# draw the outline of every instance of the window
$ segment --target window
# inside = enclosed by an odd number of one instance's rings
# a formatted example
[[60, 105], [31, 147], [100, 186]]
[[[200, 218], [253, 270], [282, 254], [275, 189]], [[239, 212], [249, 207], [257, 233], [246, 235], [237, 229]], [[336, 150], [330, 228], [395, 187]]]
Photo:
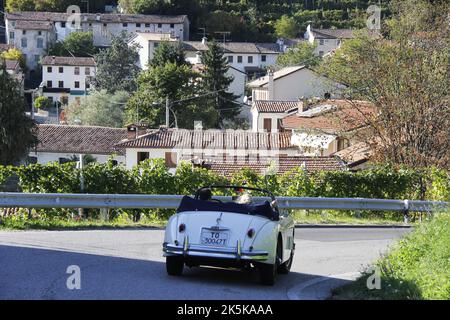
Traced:
[[31, 164], [37, 164], [37, 159], [38, 161], [37, 157], [29, 157], [28, 159], [28, 163]]
[[324, 45], [324, 39], [320, 39], [319, 42], [320, 45]]
[[341, 40], [339, 38], [336, 42], [338, 46], [341, 44]]
[[264, 62], [268, 61], [267, 60], [267, 56], [266, 55], [262, 55], [261, 57], [261, 61]]
[[338, 138], [337, 145], [337, 151], [340, 151], [348, 147], [349, 147], [349, 140], [344, 138]]
[[253, 56], [248, 56], [248, 63], [251, 63], [249, 64], [253, 63]]
[[22, 38], [21, 41], [21, 46], [22, 48], [26, 48], [27, 46], [27, 38]]
[[139, 28], [141, 27], [141, 23], [136, 23], [136, 27]]
[[243, 59], [243, 57], [242, 56], [238, 56], [237, 58], [237, 62], [240, 63], [242, 63]]
[[177, 153], [173, 152], [166, 152], [165, 155], [165, 163], [168, 168], [176, 168], [177, 166]]
[[58, 87], [60, 88], [64, 88], [64, 81], [58, 81]]
[[147, 28], [151, 27], [150, 26], [150, 23], [146, 23], [145, 26]]
[[170, 28], [174, 29], [172, 28], [174, 28], [174, 24], [172, 22], [170, 25]]
[[103, 27], [107, 27], [107, 23], [103, 23]]
[[123, 23], [123, 27], [127, 27], [128, 25], [128, 23]]
[[12, 21], [11, 23], [12, 27], [15, 27], [16, 24], [15, 21]]
[[42, 31], [38, 31], [38, 35], [41, 36], [42, 35]]
[[22, 30], [22, 34], [25, 35], [26, 34], [26, 30]]
[[158, 28], [162, 28], [162, 24], [160, 23], [158, 23]]
[[37, 38], [37, 48], [43, 48], [43, 38]]
[[85, 75], [90, 75], [90, 67], [86, 67], [85, 70]]
[[87, 81], [85, 85], [86, 89], [90, 89], [90, 83], [88, 82]]
[[35, 62], [39, 62], [40, 58], [40, 56], [38, 55], [34, 55], [34, 58]]
[[154, 49], [158, 48], [159, 44], [160, 43], [156, 42], [154, 44]]
[[61, 28], [65, 28], [66, 26], [66, 22], [61, 22]]
[[9, 36], [10, 34], [10, 38], [12, 41], [15, 37], [15, 33], [14, 32], [10, 32]]
[[234, 57], [232, 56], [228, 56], [228, 63], [233, 63], [234, 58], [233, 60]]
[[74, 85], [76, 89], [77, 88], [80, 88], [80, 82], [79, 81], [75, 81]]
[[149, 152], [138, 152], [137, 155], [137, 164], [138, 164], [146, 160], [147, 159], [149, 159]]
[[47, 88], [52, 88], [52, 81], [47, 81]]
[[58, 67], [59, 73], [63, 73], [64, 72], [64, 68], [63, 67], [59, 67], [59, 69]]
[[75, 75], [79, 75], [80, 73], [80, 68], [79, 67], [75, 67], [74, 69], [74, 73]]
[[273, 131], [271, 130], [272, 128], [271, 123], [272, 125], [272, 120], [269, 118], [265, 118], [263, 122], [263, 127], [264, 131], [269, 132]]
[[62, 105], [67, 105], [68, 103], [68, 97], [66, 96], [62, 97], [60, 99]]
[[52, 68], [53, 67], [49, 66], [48, 65], [47, 70], [48, 73], [52, 73]]

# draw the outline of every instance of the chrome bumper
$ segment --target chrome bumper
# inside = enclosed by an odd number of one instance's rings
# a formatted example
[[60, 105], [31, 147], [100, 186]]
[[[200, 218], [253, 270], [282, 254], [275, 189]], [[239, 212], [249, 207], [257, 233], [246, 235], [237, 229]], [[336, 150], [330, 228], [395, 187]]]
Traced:
[[172, 255], [199, 257], [211, 258], [226, 259], [232, 259], [236, 261], [263, 261], [268, 259], [269, 254], [267, 251], [255, 250], [250, 251], [246, 250], [242, 250], [240, 241], [237, 242], [236, 248], [226, 248], [214, 247], [199, 245], [189, 244], [188, 237], [185, 237], [183, 245], [177, 245], [166, 243], [163, 244], [163, 248], [164, 256], [174, 256]]

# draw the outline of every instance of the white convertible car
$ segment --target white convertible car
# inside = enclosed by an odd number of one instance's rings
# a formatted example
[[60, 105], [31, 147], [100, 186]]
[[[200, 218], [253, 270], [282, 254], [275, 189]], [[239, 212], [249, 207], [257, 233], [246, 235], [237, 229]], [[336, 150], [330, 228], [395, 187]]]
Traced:
[[[277, 208], [275, 197], [268, 191], [254, 188], [230, 186], [212, 186], [199, 189], [194, 197], [184, 196], [176, 213], [169, 219], [166, 229], [163, 250], [166, 261], [166, 268], [169, 275], [181, 275], [184, 265], [191, 267], [196, 266], [212, 266], [230, 268], [242, 268], [255, 267], [259, 269], [261, 282], [266, 285], [273, 285], [276, 279], [277, 273], [286, 274], [290, 271], [295, 249], [294, 238], [295, 227], [292, 217]], [[225, 188], [237, 192], [240, 196], [234, 196], [232, 202], [223, 202], [212, 197], [212, 190]], [[266, 195], [258, 204], [252, 200], [253, 193], [262, 193]]]

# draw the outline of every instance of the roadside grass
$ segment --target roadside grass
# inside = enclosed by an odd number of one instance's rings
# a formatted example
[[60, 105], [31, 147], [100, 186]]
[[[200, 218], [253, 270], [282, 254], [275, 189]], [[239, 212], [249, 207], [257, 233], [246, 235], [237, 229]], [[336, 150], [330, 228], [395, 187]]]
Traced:
[[401, 214], [386, 216], [388, 217], [379, 217], [373, 214], [364, 214], [366, 213], [357, 214], [346, 212], [342, 212], [326, 210], [316, 210], [312, 211], [300, 210], [294, 210], [292, 213], [293, 218], [297, 224], [334, 224], [341, 225], [339, 224], [348, 225], [396, 225], [403, 224], [403, 217]]
[[351, 284], [334, 290], [331, 299], [339, 300], [370, 299], [397, 300], [450, 300], [450, 212], [438, 214], [432, 219], [417, 226], [414, 231], [407, 235], [393, 247], [389, 253], [376, 262], [374, 266], [379, 268], [381, 281], [381, 289], [375, 289], [369, 290], [367, 286], [368, 278], [374, 274], [368, 270], [358, 280]]

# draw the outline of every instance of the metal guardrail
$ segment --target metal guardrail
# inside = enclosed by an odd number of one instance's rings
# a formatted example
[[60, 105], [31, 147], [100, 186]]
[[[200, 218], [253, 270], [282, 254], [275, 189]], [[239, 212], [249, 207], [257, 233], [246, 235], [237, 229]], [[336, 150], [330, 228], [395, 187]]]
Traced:
[[[43, 208], [150, 208], [173, 209], [177, 208], [182, 198], [180, 195], [139, 195], [123, 194], [119, 195], [107, 194], [45, 194], [23, 193], [0, 193], [0, 207]], [[365, 210], [411, 212], [431, 212], [441, 210], [450, 210], [450, 202], [421, 201], [415, 200], [399, 200], [377, 199], [355, 198], [320, 198], [298, 197], [277, 197], [279, 209], [321, 209], [344, 210]], [[230, 197], [214, 197], [223, 200], [230, 200]]]

